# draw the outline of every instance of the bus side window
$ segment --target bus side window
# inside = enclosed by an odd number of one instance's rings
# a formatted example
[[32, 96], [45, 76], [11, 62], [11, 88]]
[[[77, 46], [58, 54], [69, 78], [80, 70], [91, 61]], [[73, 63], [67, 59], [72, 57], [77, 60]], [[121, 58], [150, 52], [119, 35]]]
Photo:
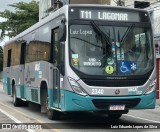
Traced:
[[58, 56], [59, 48], [58, 38], [58, 34], [55, 29], [54, 33], [53, 46], [53, 62], [54, 66], [56, 66], [57, 67], [59, 63], [59, 54]]
[[37, 61], [43, 61], [41, 60], [45, 61], [49, 61], [50, 51], [50, 43], [46, 42], [39, 42], [41, 41], [37, 42]]
[[25, 53], [26, 51], [25, 56], [25, 63], [31, 62], [29, 60], [29, 45], [26, 45]]
[[26, 45], [26, 52], [25, 63], [29, 63], [32, 62], [37, 61], [37, 42], [35, 41], [31, 41], [29, 45]]
[[7, 67], [10, 67], [11, 65], [11, 57], [12, 49], [10, 49], [9, 51], [8, 49], [8, 54], [7, 63]]
[[26, 48], [26, 42], [24, 43], [22, 43], [21, 47], [21, 51], [20, 56], [21, 54], [20, 59], [20, 64], [24, 64], [25, 62], [25, 54], [26, 50], [25, 52]]

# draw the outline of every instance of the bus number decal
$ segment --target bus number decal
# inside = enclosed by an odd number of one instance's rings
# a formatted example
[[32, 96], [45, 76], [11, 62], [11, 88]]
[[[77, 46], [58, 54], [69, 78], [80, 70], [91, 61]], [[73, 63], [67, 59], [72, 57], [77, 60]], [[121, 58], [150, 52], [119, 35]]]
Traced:
[[84, 10], [80, 11], [80, 15], [82, 19], [91, 19], [92, 17], [92, 12], [90, 11], [82, 11]]
[[92, 89], [92, 95], [103, 95], [104, 93], [104, 89]]

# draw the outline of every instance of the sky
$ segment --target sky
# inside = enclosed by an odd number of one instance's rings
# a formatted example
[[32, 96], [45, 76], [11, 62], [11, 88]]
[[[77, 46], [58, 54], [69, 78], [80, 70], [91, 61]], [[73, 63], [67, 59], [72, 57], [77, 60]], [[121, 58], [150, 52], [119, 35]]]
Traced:
[[[13, 8], [7, 5], [20, 2], [22, 2], [20, 1], [27, 2], [27, 3], [33, 0], [0, 0], [0, 12], [5, 10], [5, 9], [9, 10], [14, 11], [14, 8]], [[0, 42], [0, 46], [3, 46], [5, 42], [9, 40], [9, 38], [7, 37], [3, 40], [5, 41]], [[4, 19], [0, 17], [0, 22], [3, 21], [4, 21]]]
[[8, 6], [10, 4], [17, 3], [23, 1], [23, 2], [27, 2], [27, 3], [31, 1], [32, 0], [0, 0], [0, 11], [4, 11], [6, 9], [11, 10], [15, 10], [13, 8]]

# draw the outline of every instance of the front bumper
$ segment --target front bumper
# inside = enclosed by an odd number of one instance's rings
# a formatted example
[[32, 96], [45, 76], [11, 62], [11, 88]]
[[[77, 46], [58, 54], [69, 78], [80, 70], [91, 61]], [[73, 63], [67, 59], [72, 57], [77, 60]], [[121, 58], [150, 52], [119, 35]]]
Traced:
[[[92, 111], [109, 110], [108, 104], [109, 105], [119, 105], [123, 104], [126, 105], [126, 110], [133, 109], [153, 109], [155, 108], [156, 100], [156, 93], [155, 91], [147, 95], [133, 96], [125, 96], [113, 97], [88, 96], [82, 96], [72, 92], [68, 91], [63, 91], [64, 95], [64, 100], [63, 104], [62, 111]], [[95, 105], [97, 104], [93, 101], [96, 100], [96, 101], [101, 104]]]

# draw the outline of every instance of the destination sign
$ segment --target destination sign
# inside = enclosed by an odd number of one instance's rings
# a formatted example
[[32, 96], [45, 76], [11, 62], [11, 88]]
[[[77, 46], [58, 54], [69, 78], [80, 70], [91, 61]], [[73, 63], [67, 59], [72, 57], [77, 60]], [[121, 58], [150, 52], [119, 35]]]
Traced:
[[84, 10], [80, 10], [80, 18], [83, 19], [92, 19], [105, 20], [120, 21], [128, 21], [128, 13], [122, 13], [107, 11], [98, 11], [92, 10], [94, 11]]
[[94, 9], [92, 8], [90, 9], [84, 8], [85, 9], [81, 8], [77, 8], [71, 7], [70, 10], [70, 19], [77, 19], [94, 20], [111, 21], [115, 21], [132, 22], [149, 22], [149, 17], [147, 12], [143, 11], [130, 10], [124, 9], [113, 9], [107, 8], [101, 9], [97, 8], [99, 9]]

